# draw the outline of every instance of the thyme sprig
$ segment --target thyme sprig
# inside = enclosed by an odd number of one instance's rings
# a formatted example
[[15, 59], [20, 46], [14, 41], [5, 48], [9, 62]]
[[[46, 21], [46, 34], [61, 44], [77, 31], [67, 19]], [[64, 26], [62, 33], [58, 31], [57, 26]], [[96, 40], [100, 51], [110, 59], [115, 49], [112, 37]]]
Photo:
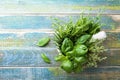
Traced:
[[55, 32], [54, 35], [55, 35], [54, 39], [55, 43], [57, 46], [61, 54], [62, 55], [58, 55], [55, 59], [62, 62], [61, 67], [63, 69], [67, 72], [78, 72], [84, 69], [84, 68], [91, 67], [97, 67], [97, 63], [102, 61], [103, 60], [107, 58], [105, 57], [101, 57], [101, 52], [102, 54], [105, 50], [104, 46], [102, 44], [104, 40], [103, 39], [101, 40], [97, 39], [93, 39], [92, 36], [97, 33], [100, 32], [101, 27], [101, 23], [99, 22], [99, 18], [98, 16], [96, 17], [85, 16], [81, 15], [76, 22], [73, 21], [71, 17], [70, 17], [68, 22], [66, 22], [57, 18], [54, 18], [53, 24], [53, 28]]

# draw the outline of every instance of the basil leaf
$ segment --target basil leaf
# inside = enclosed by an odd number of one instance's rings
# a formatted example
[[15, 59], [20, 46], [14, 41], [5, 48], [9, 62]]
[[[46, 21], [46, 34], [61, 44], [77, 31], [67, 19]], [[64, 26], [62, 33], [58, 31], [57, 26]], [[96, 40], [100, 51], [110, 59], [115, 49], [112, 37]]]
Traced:
[[51, 61], [45, 54], [41, 54], [41, 56], [44, 61], [44, 62], [49, 63], [51, 63]]
[[73, 68], [73, 65], [71, 61], [70, 60], [66, 60], [62, 62], [61, 67], [63, 69], [67, 72], [69, 73], [72, 72]]
[[85, 34], [87, 35], [84, 35], [77, 39], [76, 45], [77, 44], [81, 44], [85, 43], [89, 38], [90, 40], [91, 35]]
[[45, 38], [41, 38], [38, 43], [37, 45], [41, 47], [45, 46], [49, 43], [50, 39], [51, 38], [46, 37]]
[[65, 53], [72, 50], [73, 48], [73, 43], [69, 38], [65, 38], [63, 42], [62, 43], [61, 49], [63, 54], [65, 55]]
[[55, 57], [54, 60], [57, 61], [62, 61], [68, 59], [63, 55], [59, 55]]
[[76, 56], [81, 56], [85, 55], [88, 51], [88, 48], [84, 45], [78, 45], [74, 48], [76, 52]]

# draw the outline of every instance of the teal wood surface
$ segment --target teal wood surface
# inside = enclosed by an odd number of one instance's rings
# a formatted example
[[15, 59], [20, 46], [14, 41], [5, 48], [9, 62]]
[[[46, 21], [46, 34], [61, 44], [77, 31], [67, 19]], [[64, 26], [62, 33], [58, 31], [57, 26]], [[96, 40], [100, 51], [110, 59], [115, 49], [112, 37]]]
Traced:
[[[70, 16], [72, 16], [74, 21], [79, 18], [80, 14], [74, 15], [58, 15], [56, 14], [55, 16], [50, 14], [49, 15], [45, 15], [41, 16], [42, 15], [35, 15], [37, 16], [33, 15], [28, 15], [20, 16], [22, 15], [16, 16], [0, 16], [0, 28], [3, 29], [51, 29], [52, 23], [52, 21], [53, 23], [52, 18], [58, 18], [65, 21], [66, 22], [68, 21]], [[104, 25], [103, 25], [102, 29], [109, 30], [113, 30], [120, 29], [120, 15], [101, 15], [100, 18], [101, 23], [106, 24]], [[97, 16], [97, 14], [95, 15], [89, 15], [92, 16]]]
[[71, 13], [78, 12], [78, 13], [84, 10], [84, 12], [85, 10], [87, 14], [88, 12], [92, 13], [95, 13], [102, 10], [103, 12], [104, 10], [104, 14], [119, 14], [120, 12], [119, 10], [120, 6], [120, 1], [118, 0], [34, 0], [36, 1], [32, 0], [0, 0], [0, 11], [2, 11], [1, 14], [17, 13], [44, 13]]
[[[120, 0], [0, 0], [0, 80], [120, 80]], [[84, 72], [78, 73], [73, 73], [69, 74], [65, 72], [59, 68], [60, 64], [60, 63], [54, 61], [54, 57], [58, 54], [58, 52], [53, 40], [54, 35], [53, 34], [54, 32], [51, 27], [52, 23], [52, 18], [56, 17], [67, 22], [70, 16], [72, 16], [74, 21], [79, 18], [80, 13], [82, 13], [83, 11], [85, 15], [88, 14], [93, 17], [96, 16], [101, 13], [100, 22], [101, 22], [106, 25], [102, 25], [101, 30], [104, 30], [107, 34], [107, 38], [103, 44], [107, 50], [106, 52], [101, 54], [102, 56], [106, 56], [107, 58], [105, 61], [101, 62], [97, 68], [88, 68], [83, 71]], [[43, 37], [47, 37], [46, 36], [51, 38], [51, 39], [50, 43], [46, 46], [44, 47], [40, 47], [36, 46], [37, 42]], [[50, 59], [52, 63], [50, 64], [45, 63], [42, 59], [41, 56], [42, 53], [45, 53]]]
[[[54, 57], [58, 55], [58, 52], [56, 48], [37, 48], [33, 47], [35, 48], [31, 47], [27, 48], [23, 47], [24, 48], [14, 48], [12, 49], [8, 48], [1, 50], [0, 51], [0, 67], [58, 67], [60, 66], [59, 62], [54, 61]], [[120, 58], [119, 60], [120, 54], [119, 56], [120, 49], [118, 50], [110, 50], [110, 49], [105, 52], [106, 53], [101, 54], [103, 58], [104, 57], [106, 56], [107, 58], [106, 60], [100, 63], [99, 64], [98, 62], [99, 66], [103, 67], [108, 66], [120, 66]], [[50, 58], [51, 62], [51, 64], [49, 64], [45, 63], [41, 57], [41, 54], [44, 53]]]
[[[31, 47], [36, 47], [38, 48], [37, 44], [40, 39], [44, 37], [49, 37], [51, 39], [48, 45], [44, 46], [47, 48], [56, 48], [55, 44], [53, 38], [54, 40], [54, 35], [53, 30], [50, 30], [50, 32], [46, 32], [49, 30], [47, 30], [43, 32], [41, 32], [42, 30], [41, 28], [38, 32], [38, 30], [34, 30], [37, 32], [34, 32], [30, 33], [32, 32], [27, 32], [29, 29], [26, 30], [23, 31], [25, 32], [14, 33], [16, 32], [12, 33], [11, 32], [5, 33], [0, 33], [0, 48], [5, 48], [9, 47], [8, 48], [12, 47], [14, 48], [19, 47], [17, 48], [22, 47], [26, 48]], [[117, 32], [113, 31], [113, 33], [111, 29], [111, 31], [109, 30], [110, 31], [106, 31], [107, 35], [107, 39], [105, 40], [103, 45], [107, 48], [105, 49], [111, 49], [120, 48], [120, 32]], [[10, 30], [5, 30], [8, 31]], [[19, 30], [14, 30], [17, 31]]]
[[[107, 38], [103, 44], [107, 50], [105, 53], [101, 54], [102, 56], [106, 56], [107, 58], [106, 60], [100, 63], [98, 68], [91, 68], [87, 69], [81, 73], [77, 74], [68, 74], [59, 68], [60, 64], [54, 61], [54, 57], [58, 54], [58, 52], [53, 40], [54, 35], [54, 31], [51, 27], [52, 22], [51, 17], [56, 17], [67, 22], [70, 15], [61, 15], [54, 16], [50, 14], [51, 15], [42, 16], [38, 15], [40, 16], [35, 15], [29, 16], [24, 15], [24, 16], [18, 15], [20, 16], [0, 16], [0, 66], [0, 80], [82, 80], [119, 80], [120, 78], [120, 52], [120, 16], [118, 15], [101, 15], [100, 21], [104, 24], [101, 29], [102, 30], [106, 31], [107, 35]], [[50, 43], [46, 46], [45, 47], [41, 47], [35, 46], [42, 37], [50, 37], [51, 39]], [[50, 59], [53, 62], [50, 64], [48, 64], [43, 61], [41, 57], [41, 53], [45, 53]], [[80, 15], [71, 15], [72, 17], [73, 16], [73, 20], [76, 20], [79, 16]], [[91, 15], [92, 17], [97, 16], [95, 15]]]
[[101, 68], [91, 68], [87, 69], [84, 71], [80, 73], [74, 74], [75, 73], [69, 74], [68, 74], [63, 71], [59, 68], [49, 67], [51, 68], [8, 68], [8, 69], [6, 68], [0, 69], [0, 74], [1, 72], [0, 79], [3, 80], [119, 80], [120, 78], [120, 68], [116, 67], [112, 67], [111, 69], [111, 67]]

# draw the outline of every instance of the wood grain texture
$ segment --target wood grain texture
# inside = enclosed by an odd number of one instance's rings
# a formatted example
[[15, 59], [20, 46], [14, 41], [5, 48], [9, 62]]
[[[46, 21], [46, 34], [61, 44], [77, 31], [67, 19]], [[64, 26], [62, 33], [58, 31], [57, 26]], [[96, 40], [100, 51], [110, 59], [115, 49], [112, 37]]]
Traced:
[[[32, 47], [36, 47], [36, 44], [40, 38], [47, 36], [51, 37], [51, 38], [53, 37], [51, 25], [52, 25], [52, 22], [51, 17], [56, 17], [67, 22], [69, 18], [70, 15], [58, 15], [54, 16], [50, 15], [45, 15], [47, 16], [0, 16], [0, 47], [27, 47], [31, 46]], [[101, 30], [105, 30], [106, 31], [108, 36], [107, 41], [106, 39], [104, 46], [105, 44], [106, 48], [120, 48], [120, 15], [101, 15], [100, 22], [106, 25], [102, 26]], [[56, 47], [54, 46], [52, 39], [50, 43], [47, 47]], [[74, 16], [72, 15], [74, 21], [76, 21], [77, 18], [78, 20], [78, 15]], [[95, 17], [92, 15], [91, 15], [91, 16]]]
[[118, 14], [120, 13], [119, 9], [120, 11], [120, 1], [118, 0], [35, 0], [37, 1], [31, 0], [11, 0], [13, 1], [5, 0], [0, 0], [0, 8], [1, 14], [10, 13], [43, 13], [41, 12], [55, 13], [53, 12], [59, 13], [66, 12], [64, 13], [70, 12], [68, 13], [76, 12], [80, 12], [84, 10], [86, 13], [91, 12], [89, 13], [94, 13], [98, 12], [102, 10], [104, 12], [102, 13], [109, 14]]
[[120, 49], [120, 32], [107, 32], [107, 37], [103, 44], [106, 48], [119, 49]]
[[[86, 6], [77, 6], [81, 3], [75, 3], [72, 1], [74, 0], [71, 0], [73, 6], [71, 7], [68, 10], [68, 6], [67, 4], [65, 9], [63, 9], [62, 5], [58, 8], [59, 7], [53, 9], [53, 6], [49, 5], [47, 6], [51, 8], [47, 10], [42, 6], [38, 5], [35, 4], [42, 4], [40, 3], [39, 2], [40, 0], [38, 2], [34, 2], [28, 3], [31, 1], [30, 0], [25, 2], [25, 1], [13, 2], [7, 0], [1, 1], [0, 6], [1, 6], [0, 10], [5, 9], [6, 11], [1, 12], [0, 15], [4, 13], [17, 13], [21, 12], [20, 14], [26, 13], [33, 12], [34, 16], [33, 15], [13, 16], [0, 16], [0, 80], [82, 80], [120, 80], [120, 51], [120, 15], [102, 15], [100, 21], [104, 23], [105, 25], [101, 29], [106, 31], [108, 36], [107, 40], [104, 43], [105, 47], [109, 50], [101, 55], [109, 57], [104, 61], [100, 63], [98, 68], [92, 68], [84, 69], [86, 70], [81, 73], [77, 74], [68, 74], [63, 71], [59, 67], [60, 64], [54, 61], [54, 57], [58, 54], [57, 50], [51, 39], [51, 41], [48, 46], [44, 47], [45, 48], [37, 47], [36, 45], [37, 41], [41, 38], [47, 36], [51, 37], [52, 39], [53, 35], [50, 31], [51, 31], [51, 22], [52, 24], [50, 17], [57, 17], [65, 21], [68, 21], [68, 17], [71, 15], [59, 15], [54, 16], [50, 14], [50, 15], [45, 16], [37, 15], [35, 16], [34, 12], [40, 12], [44, 10], [46, 11], [44, 12], [54, 12], [52, 11], [59, 13], [58, 9], [61, 9], [61, 12], [71, 12], [71, 8], [72, 10], [73, 12], [77, 12], [82, 8], [88, 9], [88, 7]], [[119, 14], [119, 4], [117, 0], [114, 2], [114, 6], [109, 3], [107, 5], [105, 0], [101, 1], [98, 0], [99, 4], [100, 5], [89, 5], [93, 8], [93, 12], [98, 9], [101, 5], [105, 6], [107, 10], [103, 13], [112, 14]], [[52, 64], [46, 64], [42, 59], [40, 55], [41, 53], [45, 53], [52, 61]], [[74, 20], [78, 19], [78, 15], [72, 15]], [[69, 2], [66, 0], [66, 3], [65, 0], [61, 2], [65, 2], [63, 3], [65, 4]], [[96, 9], [91, 6], [96, 6]], [[46, 29], [49, 32], [45, 32]], [[69, 5], [70, 6], [72, 5], [70, 3]], [[51, 3], [47, 3], [45, 4], [49, 4]], [[90, 1], [93, 3], [95, 2]], [[104, 2], [105, 4], [102, 3]], [[72, 7], [74, 8], [73, 10]], [[43, 10], [40, 9], [42, 8]], [[65, 10], [67, 9], [68, 11]]]
[[[22, 29], [20, 33], [19, 30], [14, 30], [11, 32], [10, 30], [6, 30], [7, 33], [1, 32], [0, 35], [0, 45], [1, 49], [3, 47], [37, 47], [37, 44], [40, 39], [44, 37], [50, 37], [51, 39], [48, 45], [44, 47], [49, 48], [56, 48], [55, 43], [54, 45], [54, 41], [53, 38], [54, 40], [54, 35], [53, 30], [50, 30], [50, 32], [46, 32], [49, 30], [45, 29], [47, 30], [44, 30], [44, 32], [40, 32], [44, 29], [39, 29], [39, 32], [36, 28], [34, 31], [36, 31], [37, 32], [32, 32], [34, 30], [32, 30], [30, 31], [28, 28], [27, 30], [23, 30], [22, 32]], [[107, 39], [105, 40], [103, 44], [107, 49], [120, 48], [120, 32], [114, 32], [113, 30], [109, 31], [111, 30], [107, 31], [106, 30], [107, 35]], [[28, 32], [29, 30], [30, 32]]]
[[0, 79], [3, 80], [82, 80], [80, 79], [85, 80], [119, 80], [120, 78], [120, 67], [115, 67], [109, 68], [109, 67], [107, 68], [91, 68], [87, 69], [83, 72], [77, 74], [71, 73], [73, 74], [68, 74], [66, 73], [62, 70], [58, 68], [1, 68], [0, 71]]
[[[52, 16], [48, 15], [50, 16], [0, 16], [0, 22], [1, 26], [0, 33], [0, 66], [2, 67], [6, 66], [8, 67], [10, 66], [15, 67], [13, 66], [19, 67], [24, 66], [31, 67], [29, 66], [42, 67], [46, 67], [46, 66], [50, 67], [59, 66], [53, 59], [57, 54], [56, 46], [55, 45], [52, 40], [53, 36], [52, 28], [50, 27], [51, 25], [51, 21], [50, 17]], [[101, 23], [102, 21], [106, 25], [101, 28], [101, 29], [106, 31], [107, 33], [108, 38], [107, 39], [104, 43], [106, 49], [110, 49], [105, 53], [103, 55], [108, 57], [108, 58], [105, 62], [101, 63], [100, 62], [100, 66], [119, 66], [120, 64], [119, 54], [120, 48], [120, 29], [119, 31], [120, 23], [119, 25], [120, 19], [119, 21], [120, 16], [118, 15], [102, 15], [101, 18]], [[37, 47], [36, 45], [40, 38], [45, 37], [45, 36], [49, 36], [51, 39], [50, 43], [44, 48]], [[49, 56], [53, 63], [51, 64], [47, 64], [42, 61], [40, 54], [42, 53], [46, 53], [48, 57]], [[68, 17], [70, 16], [56, 16], [59, 18], [63, 20], [68, 21]], [[73, 16], [73, 20], [75, 20], [79, 17], [77, 16]], [[111, 49], [115, 48], [114, 49], [114, 50]], [[111, 24], [108, 24], [109, 23]]]
[[[0, 28], [3, 29], [51, 29], [52, 23], [53, 23], [52, 18], [58, 18], [66, 22], [69, 21], [69, 17], [71, 16], [73, 17], [73, 21], [76, 21], [79, 17], [79, 15], [54, 15], [56, 16], [50, 15], [42, 15], [44, 16], [40, 15], [35, 15], [37, 16], [33, 15], [34, 16], [30, 15], [32, 16], [28, 15], [28, 16], [26, 15], [24, 16], [0, 16]], [[120, 15], [101, 15], [100, 18], [100, 22], [105, 25], [102, 26], [102, 29], [107, 30], [120, 30]], [[98, 15], [89, 15], [94, 18], [94, 17]]]
[[[29, 66], [34, 67], [57, 67], [61, 64], [58, 62], [54, 61], [54, 57], [58, 55], [58, 52], [56, 48], [46, 48], [30, 47], [26, 48], [22, 47], [24, 48], [9, 48], [1, 49], [0, 52], [0, 67], [12, 67], [10, 66], [15, 67], [15, 66], [18, 67], [31, 67]], [[106, 55], [107, 59], [106, 60], [100, 63], [99, 62], [99, 66], [103, 66], [101, 67], [108, 66], [120, 66], [120, 58], [119, 60], [120, 54], [120, 49], [118, 50], [109, 50], [102, 54], [102, 57], [105, 57]], [[42, 52], [43, 53], [45, 53], [50, 59], [52, 63], [50, 64], [45, 63], [41, 57]]]
[[[56, 46], [55, 45], [53, 39], [53, 34], [51, 33], [40, 32], [40, 34], [38, 30], [38, 32], [33, 32], [31, 33], [27, 32], [28, 30], [25, 30], [26, 32], [22, 32], [18, 33], [15, 32], [11, 33], [10, 32], [6, 33], [0, 33], [0, 47], [37, 47], [37, 45], [40, 39], [44, 37], [50, 37], [51, 39], [49, 43], [46, 47], [52, 48]], [[34, 30], [37, 31], [37, 30], [38, 29]]]
[[[23, 66], [31, 67], [29, 66], [41, 67], [45, 67], [49, 66], [53, 67], [58, 65], [54, 60], [54, 58], [57, 54], [57, 50], [54, 48], [41, 48], [35, 47], [37, 48], [33, 47], [29, 47], [27, 48], [21, 47], [23, 48], [18, 48], [14, 49], [16, 48], [11, 49], [13, 48], [8, 48], [1, 50], [0, 51], [0, 56], [1, 54], [0, 61], [0, 65], [1, 67], [4, 66], [2, 67], [9, 66], [7, 67], [12, 66], [14, 67], [14, 66], [18, 67]], [[45, 63], [41, 57], [42, 52], [43, 53], [46, 54], [51, 60], [52, 64], [49, 64]]]

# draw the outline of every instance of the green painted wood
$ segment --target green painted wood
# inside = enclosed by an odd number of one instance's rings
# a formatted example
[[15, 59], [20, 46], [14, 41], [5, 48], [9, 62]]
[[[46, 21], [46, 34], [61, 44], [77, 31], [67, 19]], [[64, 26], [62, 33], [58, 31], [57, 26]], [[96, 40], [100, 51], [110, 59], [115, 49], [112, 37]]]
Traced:
[[69, 74], [68, 74], [59, 68], [0, 68], [0, 79], [3, 80], [119, 80], [120, 78], [120, 67], [108, 67], [104, 68], [91, 68], [87, 69], [84, 71], [80, 73], [74, 74], [75, 73]]

